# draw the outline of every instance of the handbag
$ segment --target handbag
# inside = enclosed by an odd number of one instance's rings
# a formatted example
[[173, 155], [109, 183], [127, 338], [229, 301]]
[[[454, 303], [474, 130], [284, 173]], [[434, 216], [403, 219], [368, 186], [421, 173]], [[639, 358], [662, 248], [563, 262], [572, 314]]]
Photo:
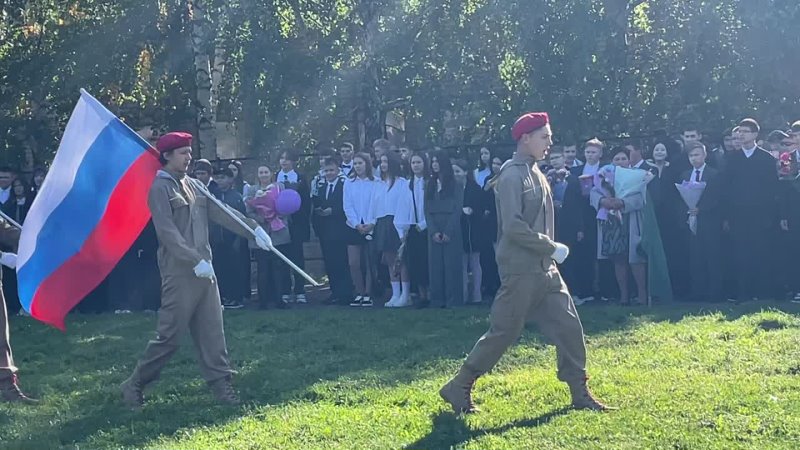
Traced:
[[600, 221], [601, 241], [601, 255], [605, 257], [611, 257], [628, 254], [629, 241], [626, 223], [627, 216], [621, 221], [612, 217], [607, 220]]

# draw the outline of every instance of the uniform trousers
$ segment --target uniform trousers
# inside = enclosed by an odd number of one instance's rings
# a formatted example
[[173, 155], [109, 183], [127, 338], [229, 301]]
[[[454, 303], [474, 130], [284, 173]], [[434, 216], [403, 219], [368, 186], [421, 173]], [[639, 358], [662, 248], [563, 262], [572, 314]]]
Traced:
[[571, 296], [554, 263], [547, 271], [522, 274], [504, 274], [501, 268], [501, 285], [491, 309], [490, 328], [477, 342], [467, 358], [464, 366], [476, 375], [482, 375], [493, 368], [511, 344], [516, 342], [521, 335], [527, 321], [536, 323], [541, 333], [556, 346], [557, 358], [558, 378], [566, 383], [581, 382], [586, 378], [586, 351], [582, 325]]
[[181, 337], [188, 331], [191, 335], [198, 354], [198, 359], [203, 377], [208, 383], [228, 376], [235, 372], [231, 368], [227, 351], [223, 325], [222, 308], [216, 279], [213, 281], [192, 276], [165, 276], [162, 282], [162, 305], [158, 312], [157, 333], [155, 340], [149, 341], [144, 353], [137, 364], [134, 375], [145, 384], [157, 380], [164, 367], [178, 349]]

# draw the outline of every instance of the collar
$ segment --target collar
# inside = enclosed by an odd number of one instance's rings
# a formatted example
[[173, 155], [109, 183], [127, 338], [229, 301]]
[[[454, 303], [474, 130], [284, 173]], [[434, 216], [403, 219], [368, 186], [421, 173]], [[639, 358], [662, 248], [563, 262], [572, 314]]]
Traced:
[[694, 168], [693, 166], [692, 170], [693, 172], [700, 171], [701, 173], [704, 172], [705, 168], [707, 167], [707, 163], [705, 163], [699, 168]]
[[747, 153], [752, 153], [759, 147], [756, 145], [750, 149], [745, 149], [743, 148], [742, 150]]

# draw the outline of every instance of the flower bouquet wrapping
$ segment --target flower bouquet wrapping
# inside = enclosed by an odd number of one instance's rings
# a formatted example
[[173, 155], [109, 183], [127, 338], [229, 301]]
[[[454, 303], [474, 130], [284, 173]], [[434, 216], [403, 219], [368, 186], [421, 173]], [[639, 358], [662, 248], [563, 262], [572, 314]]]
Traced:
[[272, 185], [263, 190], [259, 189], [253, 197], [246, 200], [247, 205], [253, 209], [269, 226], [271, 231], [280, 231], [286, 227], [285, 223], [281, 220], [276, 209], [276, 201], [281, 191], [277, 185]]
[[[694, 182], [684, 181], [680, 184], [675, 184], [684, 202], [689, 209], [696, 209], [699, 202], [706, 187], [706, 182]], [[695, 235], [697, 234], [697, 216], [689, 215], [687, 222], [692, 233]]]

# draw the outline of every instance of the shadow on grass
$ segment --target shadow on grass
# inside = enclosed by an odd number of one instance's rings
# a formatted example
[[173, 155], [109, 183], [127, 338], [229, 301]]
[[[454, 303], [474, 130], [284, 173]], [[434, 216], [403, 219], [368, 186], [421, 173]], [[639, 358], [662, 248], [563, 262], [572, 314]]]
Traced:
[[[342, 383], [352, 382], [365, 387], [382, 387], [403, 384], [451, 370], [487, 328], [487, 308], [458, 308], [453, 310], [357, 311], [335, 308], [311, 308], [277, 313], [226, 312], [226, 329], [233, 365], [240, 371], [234, 382], [247, 405], [277, 405], [292, 401], [323, 401], [332, 393], [314, 386], [321, 382]], [[19, 364], [27, 375], [26, 386], [48, 388], [53, 399], [36, 421], [31, 420], [19, 431], [22, 448], [45, 448], [35, 442], [54, 438], [63, 446], [86, 443], [138, 448], [187, 428], [224, 424], [247, 413], [247, 409], [217, 407], [201, 380], [189, 340], [168, 365], [154, 391], [147, 389], [148, 404], [140, 414], [125, 410], [121, 403], [117, 386], [130, 373], [154, 329], [155, 316], [136, 315], [125, 317], [105, 315], [80, 318], [71, 324], [67, 336], [26, 322], [13, 327]], [[620, 332], [648, 321], [678, 322], [686, 317], [721, 312], [728, 321], [769, 308], [798, 313], [800, 306], [779, 303], [756, 302], [739, 305], [703, 305], [674, 303], [648, 308], [626, 308], [610, 305], [588, 305], [580, 309], [587, 335], [595, 336], [610, 332]], [[433, 432], [408, 448], [450, 448], [485, 433], [502, 433], [513, 427], [533, 427], [542, 425], [568, 410], [557, 410], [536, 418], [513, 423], [494, 429], [472, 431], [450, 414], [435, 416]], [[56, 410], [61, 418], [53, 425], [46, 416]]]
[[474, 438], [489, 434], [494, 435], [500, 435], [512, 429], [523, 428], [534, 428], [545, 425], [554, 419], [570, 412], [571, 408], [563, 407], [534, 418], [515, 421], [499, 427], [473, 430], [469, 428], [463, 419], [449, 412], [441, 412], [432, 419], [432, 429], [430, 433], [419, 440], [405, 447], [405, 450], [451, 449], [456, 449]]

